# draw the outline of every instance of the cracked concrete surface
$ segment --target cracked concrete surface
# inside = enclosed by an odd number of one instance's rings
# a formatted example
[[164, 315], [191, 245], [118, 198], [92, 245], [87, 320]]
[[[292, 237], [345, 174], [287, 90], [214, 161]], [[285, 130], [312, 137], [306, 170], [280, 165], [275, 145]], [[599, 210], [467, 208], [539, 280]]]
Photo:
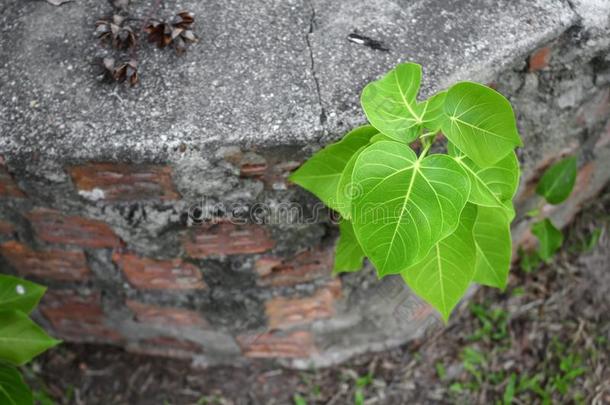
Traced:
[[[554, 0], [466, 0], [454, 3], [443, 0], [347, 0], [333, 3], [319, 0], [183, 1], [180, 6], [196, 13], [196, 31], [201, 41], [191, 47], [185, 57], [177, 58], [171, 50], [158, 50], [146, 45], [140, 52], [141, 86], [136, 88], [95, 82], [92, 65], [95, 57], [113, 53], [99, 45], [93, 34], [95, 20], [112, 12], [107, 2], [84, 0], [55, 7], [43, 1], [30, 2], [7, 0], [0, 21], [3, 35], [0, 44], [0, 152], [10, 160], [33, 154], [72, 162], [87, 159], [137, 161], [173, 161], [187, 154], [203, 156], [220, 146], [235, 145], [245, 146], [318, 145], [335, 139], [365, 119], [358, 102], [362, 87], [400, 62], [415, 61], [424, 65], [424, 96], [459, 79], [490, 80], [515, 61], [579, 20], [566, 2]], [[355, 31], [386, 43], [391, 52], [381, 52], [347, 41], [347, 35]], [[146, 15], [150, 1], [134, 5], [135, 15]], [[180, 11], [167, 1], [161, 14], [168, 15]]]

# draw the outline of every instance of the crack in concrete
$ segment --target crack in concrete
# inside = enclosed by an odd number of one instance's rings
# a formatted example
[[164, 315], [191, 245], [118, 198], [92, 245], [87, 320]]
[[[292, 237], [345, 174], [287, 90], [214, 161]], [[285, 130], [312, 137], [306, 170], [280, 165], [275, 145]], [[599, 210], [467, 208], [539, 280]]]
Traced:
[[[575, 4], [574, 0], [564, 0], [568, 6], [570, 10], [576, 17], [576, 21], [569, 28], [576, 28], [581, 30], [584, 29], [586, 30], [591, 28], [591, 24], [590, 17], [589, 18], [582, 12], [584, 11], [583, 7], [595, 7], [595, 5], [591, 6], [581, 5], [580, 7]], [[587, 2], [584, 3], [587, 4]]]
[[576, 24], [572, 25], [573, 26], [577, 26], [582, 23], [582, 17], [577, 10], [576, 6], [574, 5], [573, 0], [565, 0], [568, 6], [574, 15], [576, 16], [578, 20]]
[[324, 106], [323, 105], [321, 93], [319, 80], [316, 73], [315, 66], [315, 60], [313, 52], [313, 48], [309, 37], [313, 34], [315, 25], [316, 13], [315, 8], [311, 0], [306, 0], [311, 10], [311, 15], [309, 23], [309, 31], [306, 33], [305, 38], [307, 46], [309, 52], [310, 62], [310, 68], [312, 76], [315, 86], [319, 105], [321, 110], [319, 120], [324, 130], [327, 118]]

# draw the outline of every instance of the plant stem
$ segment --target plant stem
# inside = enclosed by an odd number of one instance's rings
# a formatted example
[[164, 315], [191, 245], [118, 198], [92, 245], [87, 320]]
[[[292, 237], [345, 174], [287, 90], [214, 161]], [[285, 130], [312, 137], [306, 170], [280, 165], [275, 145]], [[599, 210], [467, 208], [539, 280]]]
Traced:
[[423, 159], [434, 142], [436, 135], [436, 133], [428, 132], [430, 133], [424, 133], [424, 134], [420, 136], [420, 141], [423, 147], [422, 153], [420, 155], [420, 159]]
[[545, 216], [543, 212], [543, 209], [546, 204], [546, 202], [544, 198], [537, 197], [539, 198], [539, 200], [535, 209], [537, 210], [537, 215], [533, 219], [537, 222], [542, 220], [546, 217]]
[[422, 160], [427, 154], [433, 143], [432, 141], [424, 143], [423, 139], [422, 138], [422, 143], [424, 147], [419, 157], [418, 156], [418, 160]]

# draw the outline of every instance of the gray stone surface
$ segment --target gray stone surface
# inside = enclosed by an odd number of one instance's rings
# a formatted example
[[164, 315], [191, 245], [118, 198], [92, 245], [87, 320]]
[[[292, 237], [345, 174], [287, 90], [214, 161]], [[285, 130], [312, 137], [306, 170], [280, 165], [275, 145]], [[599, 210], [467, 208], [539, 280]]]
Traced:
[[[403, 60], [420, 62], [425, 68], [424, 93], [444, 87], [457, 79], [491, 80], [497, 73], [541, 43], [556, 36], [578, 18], [566, 2], [554, 0], [472, 0], [456, 2], [441, 0], [353, 0], [330, 2], [313, 0], [183, 1], [179, 7], [168, 1], [161, 13], [170, 14], [184, 8], [195, 11], [199, 43], [193, 45], [186, 56], [178, 59], [171, 50], [161, 51], [147, 45], [139, 51], [142, 85], [134, 89], [95, 82], [92, 65], [95, 56], [109, 54], [92, 35], [96, 19], [111, 12], [105, 1], [81, 0], [55, 7], [43, 1], [6, 0], [2, 6], [0, 50], [0, 153], [10, 156], [26, 156], [34, 152], [63, 160], [95, 159], [140, 161], [145, 160], [173, 160], [182, 144], [192, 153], [205, 155], [208, 148], [230, 144], [255, 145], [310, 144], [338, 138], [344, 131], [365, 120], [357, 102], [362, 86]], [[346, 41], [352, 31], [383, 41], [391, 51], [380, 52]], [[150, 5], [137, 3], [136, 14], [145, 15]]]

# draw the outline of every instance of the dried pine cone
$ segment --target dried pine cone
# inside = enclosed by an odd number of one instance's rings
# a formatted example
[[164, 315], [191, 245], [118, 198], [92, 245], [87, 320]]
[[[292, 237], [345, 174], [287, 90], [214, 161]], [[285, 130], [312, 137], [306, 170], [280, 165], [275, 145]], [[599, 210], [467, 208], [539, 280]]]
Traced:
[[173, 27], [182, 28], [186, 30], [191, 30], [191, 25], [194, 21], [194, 13], [186, 11], [181, 11], [176, 15], [172, 18], [171, 23]]
[[115, 69], [114, 77], [116, 81], [122, 82], [127, 81], [131, 86], [135, 86], [139, 82], [139, 78], [137, 68], [137, 60], [132, 59], [119, 66]]
[[196, 41], [196, 37], [191, 29], [191, 25], [194, 21], [194, 14], [190, 12], [184, 11], [175, 15], [169, 23], [162, 20], [154, 20], [145, 28], [148, 35], [148, 41], [156, 43], [159, 48], [163, 48], [172, 43], [179, 55], [186, 51], [187, 43], [191, 43]]
[[108, 58], [100, 58], [97, 62], [96, 67], [98, 80], [101, 81], [107, 82], [116, 80], [114, 76], [115, 76], [115, 60], [112, 58], [106, 57]]
[[137, 61], [132, 59], [117, 66], [115, 66], [115, 59], [108, 57], [99, 60], [98, 67], [98, 79], [101, 81], [115, 81], [122, 82], [126, 81], [130, 83], [131, 86], [135, 86], [139, 82], [139, 78], [137, 70]]
[[171, 34], [172, 30], [171, 26], [167, 23], [163, 21], [153, 20], [146, 26], [145, 30], [148, 35], [148, 41], [152, 43], [154, 42], [159, 48], [163, 48], [171, 43]]
[[116, 14], [110, 19], [101, 19], [96, 22], [96, 27], [95, 34], [103, 41], [108, 41], [115, 49], [126, 49], [134, 47], [136, 43], [136, 37], [131, 27], [125, 24], [126, 18]]

